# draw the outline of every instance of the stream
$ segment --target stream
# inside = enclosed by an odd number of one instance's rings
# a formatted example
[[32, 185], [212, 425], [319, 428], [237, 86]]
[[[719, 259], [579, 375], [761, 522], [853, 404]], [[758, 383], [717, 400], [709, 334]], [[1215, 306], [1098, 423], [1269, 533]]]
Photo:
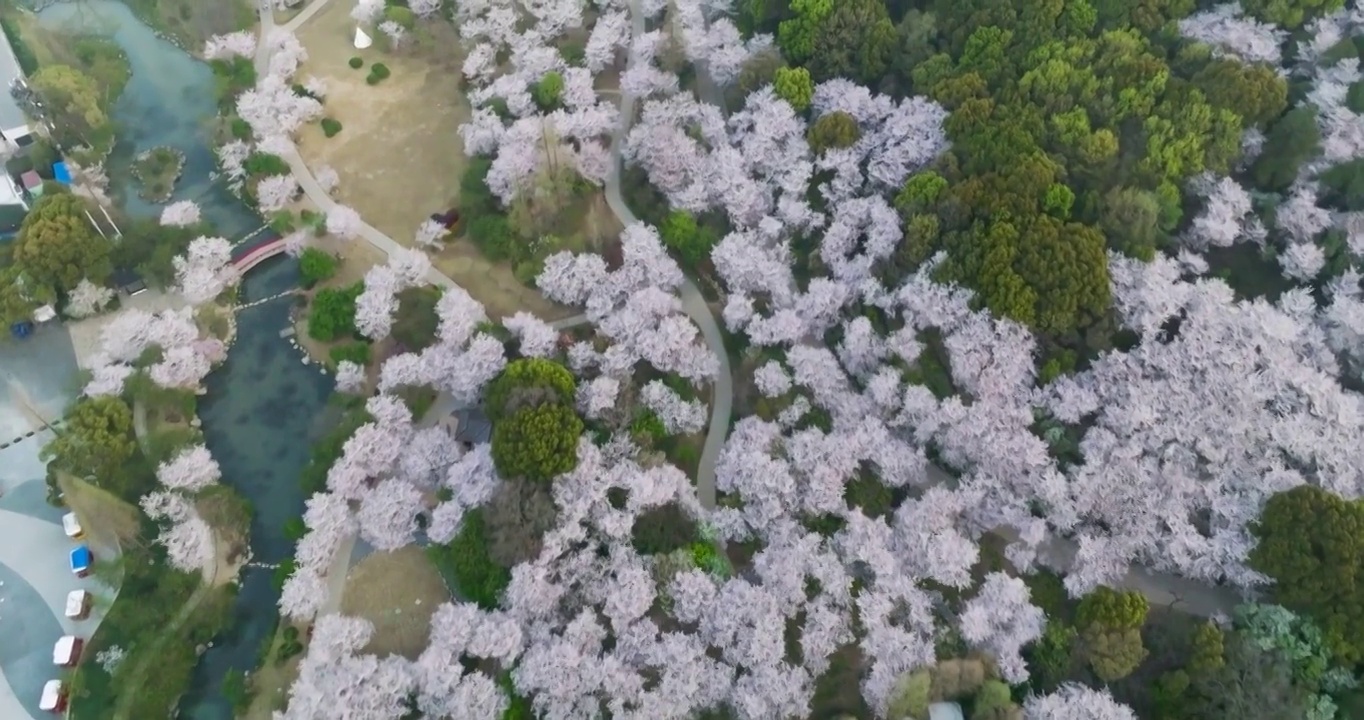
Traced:
[[[274, 626], [277, 594], [268, 568], [292, 554], [293, 544], [282, 532], [285, 521], [302, 513], [304, 499], [297, 479], [309, 457], [311, 445], [328, 427], [327, 401], [334, 382], [315, 365], [303, 365], [298, 351], [279, 335], [289, 324], [290, 300], [281, 299], [244, 310], [238, 314], [238, 334], [225, 363], [206, 378], [208, 393], [198, 407], [207, 446], [222, 467], [223, 481], [248, 497], [254, 509], [250, 540], [253, 563], [243, 574], [230, 628], [201, 656], [190, 687], [180, 704], [180, 717], [198, 720], [231, 720], [234, 711], [222, 691], [222, 681], [230, 670], [248, 671], [255, 668], [260, 650]], [[217, 110], [213, 94], [214, 80], [210, 68], [162, 39], [135, 17], [126, 5], [110, 0], [84, 0], [78, 4], [54, 4], [38, 13], [43, 26], [97, 33], [112, 37], [128, 55], [133, 75], [112, 113], [120, 131], [117, 145], [106, 164], [111, 178], [126, 178], [134, 156], [161, 144], [184, 151], [186, 163], [173, 199], [195, 199], [219, 235], [235, 240], [261, 226], [260, 217], [212, 179], [216, 161], [207, 134]], [[297, 261], [282, 256], [253, 270], [242, 282], [243, 304], [298, 286]], [[115, 182], [110, 192], [131, 217], [158, 216], [162, 206], [145, 203], [133, 189]]]

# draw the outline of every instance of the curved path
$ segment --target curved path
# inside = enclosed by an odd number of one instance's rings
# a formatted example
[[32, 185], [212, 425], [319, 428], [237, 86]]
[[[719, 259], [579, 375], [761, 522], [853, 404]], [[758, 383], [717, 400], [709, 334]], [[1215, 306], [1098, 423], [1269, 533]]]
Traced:
[[[715, 465], [728, 433], [733, 401], [733, 379], [728, 355], [719, 326], [699, 289], [689, 277], [685, 277], [680, 292], [684, 312], [700, 327], [705, 342], [720, 363], [713, 386], [709, 427], [699, 463], [696, 481], [699, 500], [704, 507], [713, 508], [716, 502]], [[607, 204], [624, 226], [639, 222], [623, 199], [620, 186], [621, 154], [625, 138], [634, 119], [636, 98], [622, 90], [619, 107], [620, 120], [612, 139], [611, 149], [612, 167], [605, 186]], [[645, 33], [645, 19], [637, 0], [628, 0], [632, 24], [632, 40]]]

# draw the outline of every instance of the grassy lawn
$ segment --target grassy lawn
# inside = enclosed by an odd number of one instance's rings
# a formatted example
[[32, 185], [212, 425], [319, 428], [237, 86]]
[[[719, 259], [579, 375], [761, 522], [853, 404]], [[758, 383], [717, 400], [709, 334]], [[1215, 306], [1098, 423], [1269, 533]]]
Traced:
[[137, 542], [140, 530], [140, 513], [138, 509], [106, 490], [59, 471], [55, 477], [63, 496], [63, 502], [77, 515], [83, 528], [96, 545], [107, 547], [122, 547]]
[[246, 0], [124, 0], [138, 17], [162, 34], [170, 37], [179, 45], [196, 55], [201, 51], [205, 41], [211, 36], [254, 27], [257, 21], [253, 5]]
[[[124, 692], [134, 692], [137, 696], [121, 700], [131, 703], [132, 718], [168, 717], [173, 706], [188, 685], [196, 661], [195, 646], [206, 643], [230, 622], [235, 586], [223, 586], [209, 590], [172, 637], [160, 640], [169, 623], [182, 609], [202, 583], [198, 574], [179, 572], [166, 565], [155, 550], [143, 545], [126, 546], [119, 562], [123, 570], [123, 584], [118, 597], [84, 651], [81, 665], [71, 674], [72, 692], [69, 716], [72, 720], [106, 720]], [[114, 647], [122, 648], [127, 654], [110, 675], [95, 658], [100, 651]], [[143, 681], [130, 688], [124, 676], [141, 666]]]
[[439, 572], [420, 547], [408, 546], [393, 552], [376, 552], [361, 560], [348, 574], [341, 604], [341, 613], [366, 618], [375, 625], [375, 633], [364, 651], [378, 655], [397, 654], [414, 660], [427, 645], [431, 617], [438, 605], [450, 599], [450, 594]]

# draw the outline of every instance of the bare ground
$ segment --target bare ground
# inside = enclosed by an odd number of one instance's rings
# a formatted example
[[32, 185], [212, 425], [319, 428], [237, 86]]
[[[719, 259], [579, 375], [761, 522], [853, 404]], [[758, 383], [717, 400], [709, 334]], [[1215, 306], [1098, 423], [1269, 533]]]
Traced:
[[[342, 131], [328, 140], [317, 123], [306, 127], [297, 136], [300, 153], [312, 168], [327, 164], [338, 170], [340, 180], [335, 199], [357, 210], [367, 222], [404, 245], [412, 246], [417, 227], [432, 214], [459, 206], [459, 182], [467, 164], [457, 127], [470, 116], [460, 69], [462, 56], [455, 27], [443, 22], [420, 23], [408, 48], [388, 54], [375, 47], [357, 51], [352, 44], [354, 26], [347, 3], [332, 2], [302, 26], [297, 35], [310, 54], [300, 71], [300, 79], [312, 75], [326, 80], [328, 91], [323, 112], [343, 125]], [[545, 300], [538, 292], [521, 284], [506, 264], [488, 262], [467, 240], [459, 239], [430, 255], [434, 265], [485, 305], [491, 318], [499, 318], [524, 309], [550, 320], [572, 315], [572, 311]], [[388, 65], [392, 75], [375, 86], [364, 81], [375, 61]], [[348, 59], [357, 56], [366, 61], [362, 69], [349, 68]]]
[[140, 514], [137, 508], [105, 490], [60, 471], [57, 475], [57, 482], [65, 503], [77, 515], [82, 527], [89, 535], [96, 545], [107, 547], [121, 547], [137, 542], [140, 530]]
[[426, 646], [429, 638], [430, 618], [439, 604], [451, 598], [442, 579], [420, 547], [408, 546], [393, 552], [377, 552], [363, 559], [349, 572], [340, 610], [346, 615], [363, 617], [375, 624], [375, 633], [364, 652], [381, 655], [398, 654], [414, 660]]

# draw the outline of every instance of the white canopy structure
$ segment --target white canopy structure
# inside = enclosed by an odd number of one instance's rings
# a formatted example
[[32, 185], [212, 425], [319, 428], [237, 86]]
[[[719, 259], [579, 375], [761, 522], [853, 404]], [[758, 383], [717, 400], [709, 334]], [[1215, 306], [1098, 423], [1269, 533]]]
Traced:
[[89, 601], [89, 593], [85, 590], [75, 590], [68, 593], [65, 606], [65, 616], [68, 618], [81, 618], [88, 607]]
[[46, 711], [54, 711], [58, 709], [63, 695], [63, 683], [59, 680], [50, 680], [44, 685], [39, 705], [40, 709]]
[[355, 49], [366, 49], [372, 46], [373, 42], [373, 39], [361, 29], [358, 26], [355, 31], [354, 44]]
[[74, 513], [68, 513], [63, 516], [62, 521], [63, 530], [68, 537], [73, 538], [80, 538], [83, 534], [83, 529], [77, 517]]
[[54, 644], [53, 659], [54, 664], [61, 666], [65, 666], [73, 664], [78, 659], [81, 642], [76, 636], [64, 635]]

